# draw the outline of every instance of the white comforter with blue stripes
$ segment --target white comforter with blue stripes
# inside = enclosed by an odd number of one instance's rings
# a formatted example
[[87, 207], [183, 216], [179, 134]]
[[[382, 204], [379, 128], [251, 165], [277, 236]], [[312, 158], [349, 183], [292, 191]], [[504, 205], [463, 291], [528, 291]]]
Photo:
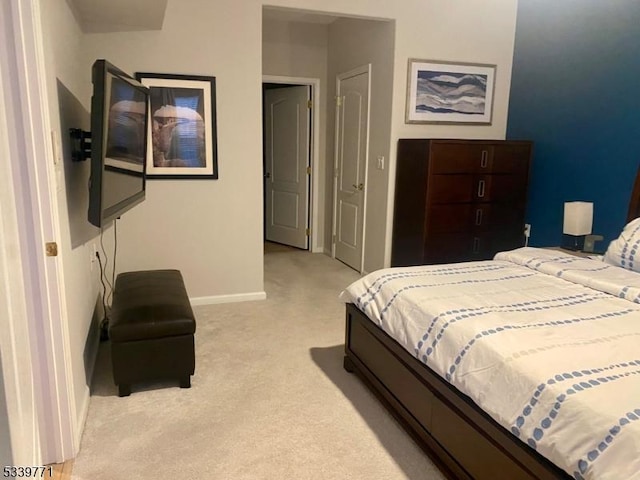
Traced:
[[493, 261], [385, 269], [370, 274], [349, 286], [341, 295], [342, 300], [353, 303], [412, 354], [470, 397], [499, 423], [576, 479], [602, 479], [621, 480], [640, 479], [640, 275], [596, 260], [585, 259], [550, 250], [523, 248], [498, 254]]

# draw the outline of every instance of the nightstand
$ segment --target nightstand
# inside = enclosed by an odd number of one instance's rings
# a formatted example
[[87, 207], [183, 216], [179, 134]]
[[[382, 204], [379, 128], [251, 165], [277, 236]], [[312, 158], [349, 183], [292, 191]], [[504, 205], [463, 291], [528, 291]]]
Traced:
[[557, 247], [544, 247], [545, 249], [554, 250], [565, 253], [575, 256], [584, 258], [588, 258], [595, 257], [603, 255], [603, 252], [588, 252], [571, 250], [556, 246]]

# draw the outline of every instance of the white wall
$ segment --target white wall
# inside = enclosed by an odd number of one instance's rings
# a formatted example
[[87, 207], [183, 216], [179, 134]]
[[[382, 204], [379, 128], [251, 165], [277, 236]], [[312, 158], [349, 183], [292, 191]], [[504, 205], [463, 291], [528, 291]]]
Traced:
[[[371, 85], [369, 118], [369, 151], [367, 177], [365, 181], [367, 201], [365, 225], [364, 261], [363, 268], [364, 272], [371, 272], [384, 267], [386, 218], [389, 177], [389, 168], [392, 104], [395, 25], [393, 21], [371, 21], [356, 19], [340, 19], [329, 26], [329, 75], [332, 80], [329, 98], [333, 99], [336, 94], [336, 77], [341, 74], [367, 64], [371, 64], [370, 81]], [[328, 125], [327, 147], [333, 150], [335, 135], [335, 116], [331, 116]], [[327, 205], [332, 205], [333, 197], [332, 172], [329, 170], [327, 180], [330, 186]], [[387, 165], [384, 170], [377, 169], [377, 156], [383, 156]], [[335, 105], [331, 99], [327, 104], [328, 111], [334, 111]]]
[[368, 209], [364, 268], [367, 272], [383, 267], [384, 259], [388, 180], [387, 169], [383, 171], [374, 169], [377, 155], [383, 155], [388, 163], [391, 129], [391, 104], [393, 75], [394, 21], [385, 22], [356, 19], [340, 19], [329, 25], [280, 21], [265, 19], [263, 23], [263, 73], [273, 75], [283, 75], [313, 77], [321, 78], [321, 102], [320, 157], [320, 235], [327, 251], [331, 250], [335, 116], [335, 83], [336, 75], [368, 63], [372, 64], [373, 72], [372, 79], [370, 144], [371, 160], [367, 181]]
[[[463, 2], [412, 0], [393, 2], [385, 0], [353, 0], [346, 2], [339, 0], [269, 0], [268, 5], [298, 9], [302, 8], [321, 13], [327, 13], [395, 20], [395, 35], [393, 78], [393, 91], [391, 121], [391, 146], [388, 175], [389, 181], [389, 201], [387, 207], [384, 264], [390, 265], [391, 232], [394, 188], [396, 147], [398, 138], [460, 138], [505, 139], [506, 125], [517, 8], [517, 0], [467, 0]], [[493, 64], [497, 65], [493, 124], [488, 126], [450, 125], [424, 125], [404, 124], [407, 76], [407, 63], [409, 58], [413, 58]]]
[[262, 74], [267, 75], [286, 75], [296, 77], [309, 77], [321, 79], [322, 83], [326, 82], [327, 70], [328, 26], [323, 24], [283, 21], [265, 18], [262, 24]]
[[325, 197], [327, 189], [325, 171], [332, 166], [332, 149], [327, 148], [326, 139], [327, 112], [325, 99], [328, 98], [330, 87], [327, 74], [328, 40], [328, 25], [282, 21], [265, 18], [263, 22], [262, 43], [262, 75], [312, 78], [320, 80], [319, 97], [319, 104], [315, 106], [318, 110], [320, 120], [319, 125], [319, 138], [315, 139], [318, 144], [319, 155], [317, 169], [320, 174], [318, 180], [318, 209], [314, 214], [318, 219], [318, 244], [313, 246], [314, 251], [330, 250], [330, 244], [325, 240], [326, 225], [329, 225], [330, 234], [331, 209], [325, 210]]
[[[147, 201], [123, 216], [119, 229], [119, 270], [171, 267], [182, 269], [191, 297], [204, 297], [261, 292], [263, 287], [262, 242], [262, 152], [260, 83], [262, 74], [262, 0], [185, 0], [180, 2], [169, 2], [162, 31], [84, 35], [83, 40], [85, 63], [104, 56], [125, 71], [212, 75], [217, 77], [217, 106], [220, 179], [215, 181], [149, 181]], [[395, 145], [398, 138], [408, 136], [487, 138], [504, 138], [516, 9], [516, 0], [467, 0], [463, 8], [459, 2], [412, 0], [397, 2], [364, 0], [269, 0], [270, 5], [396, 20], [396, 37], [392, 70], [394, 90], [391, 112], [391, 144], [387, 179], [394, 179]], [[404, 114], [407, 61], [409, 57], [498, 64], [493, 126], [476, 126], [405, 125]], [[383, 260], [388, 261], [390, 249], [390, 213], [392, 206], [390, 201], [385, 212], [376, 212], [386, 220], [384, 247], [379, 244], [380, 228], [376, 227], [372, 267], [379, 265], [380, 249], [384, 249]], [[389, 195], [393, 194], [393, 182], [389, 181]]]
[[[65, 298], [61, 300], [65, 308], [70, 351], [73, 392], [71, 409], [76, 421], [75, 430], [78, 446], [89, 403], [89, 387], [98, 346], [97, 318], [94, 313], [99, 287], [98, 268], [91, 268], [90, 258], [98, 231], [94, 228], [86, 231], [80, 244], [71, 236], [75, 225], [80, 225], [81, 229], [89, 225], [86, 219], [88, 188], [88, 162], [71, 163], [67, 126], [61, 126], [61, 100], [58, 96], [58, 80], [88, 109], [91, 84], [90, 65], [86, 64], [80, 54], [82, 34], [65, 0], [49, 0], [40, 2], [47, 72], [47, 85], [52, 130], [56, 132], [62, 154], [62, 163], [56, 168], [57, 174], [56, 196], [60, 225], [58, 243], [60, 263], [60, 277], [64, 283]], [[77, 127], [89, 128], [86, 124]]]
[[258, 295], [263, 292], [262, 143], [261, 98], [262, 69], [261, 54], [261, 8], [255, 1], [220, 0], [183, 0], [169, 2], [162, 31], [86, 35], [83, 40], [85, 63], [104, 57], [125, 71], [207, 75], [216, 77], [219, 180], [148, 180], [146, 200], [124, 215], [118, 225], [118, 271], [159, 268], [176, 268], [182, 270], [190, 297], [202, 298], [232, 295]]

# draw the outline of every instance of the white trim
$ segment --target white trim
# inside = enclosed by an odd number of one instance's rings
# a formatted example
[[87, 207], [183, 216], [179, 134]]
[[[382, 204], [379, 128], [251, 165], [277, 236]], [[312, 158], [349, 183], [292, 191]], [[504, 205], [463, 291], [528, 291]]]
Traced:
[[312, 232], [310, 250], [313, 253], [322, 253], [324, 250], [324, 242], [320, 236], [319, 199], [320, 163], [320, 114], [321, 98], [320, 87], [321, 83], [319, 78], [295, 77], [267, 75], [262, 75], [262, 83], [288, 84], [299, 85], [308, 85], [312, 87], [313, 115], [313, 120], [311, 140], [311, 164], [312, 170], [311, 203], [311, 226]]
[[[26, 294], [23, 282], [22, 250], [19, 234], [19, 221], [17, 217], [16, 196], [12, 180], [13, 176], [10, 159], [14, 148], [15, 139], [10, 137], [6, 127], [10, 126], [7, 109], [2, 92], [9, 92], [3, 81], [6, 67], [5, 62], [9, 60], [10, 54], [0, 47], [0, 333], [0, 351], [2, 355], [0, 374], [4, 385], [7, 422], [9, 429], [9, 445], [12, 457], [11, 462], [15, 465], [40, 465], [40, 454], [38, 416], [35, 401], [35, 394], [31, 377], [32, 357], [27, 316]], [[9, 42], [4, 26], [0, 24], [0, 44], [7, 46]], [[6, 21], [5, 16], [9, 3], [1, 3], [0, 8], [0, 21]]]
[[385, 243], [383, 264], [383, 268], [389, 268], [391, 265], [391, 252], [393, 233], [393, 218], [394, 212], [395, 190], [396, 166], [396, 149], [391, 149], [387, 163], [388, 172], [387, 185], [387, 203], [385, 229]]
[[360, 273], [364, 276], [365, 260], [367, 216], [367, 210], [369, 191], [369, 180], [368, 176], [369, 172], [370, 142], [370, 127], [371, 105], [372, 77], [372, 66], [370, 63], [356, 70], [361, 70], [363, 74], [366, 70], [368, 82], [367, 103], [367, 120], [366, 141], [365, 164], [365, 170], [364, 174], [365, 184], [364, 199], [363, 204], [362, 247], [361, 266]]
[[339, 157], [338, 153], [339, 149], [339, 136], [338, 134], [340, 122], [340, 108], [338, 104], [338, 98], [340, 91], [340, 79], [337, 75], [335, 89], [336, 94], [334, 98], [334, 155], [333, 168], [331, 174], [333, 181], [332, 223], [331, 240], [331, 257], [335, 259], [336, 257], [336, 246], [337, 224], [337, 203], [338, 179]]
[[190, 302], [192, 306], [211, 305], [216, 304], [231, 303], [266, 300], [268, 295], [263, 291], [261, 292], [253, 292], [238, 294], [232, 294], [190, 298]]
[[[364, 178], [365, 188], [363, 201], [362, 226], [362, 245], [360, 274], [364, 273], [365, 255], [366, 231], [366, 218], [368, 191], [368, 176], [370, 145], [370, 122], [371, 100], [371, 76], [372, 65], [369, 63], [345, 72], [341, 73], [336, 76], [336, 92], [337, 96], [340, 94], [341, 82], [349, 78], [366, 73], [368, 82], [367, 90], [367, 108], [366, 131], [365, 164]], [[337, 234], [337, 204], [338, 176], [334, 173], [339, 169], [338, 160], [338, 130], [340, 125], [339, 118], [339, 108], [336, 102], [336, 110], [334, 154], [334, 172], [333, 176], [334, 180], [333, 217], [332, 228], [332, 239]], [[336, 243], [332, 240], [331, 257], [336, 258]]]
[[[81, 445], [81, 441], [88, 414], [90, 402], [90, 391], [88, 387], [86, 390], [86, 395], [83, 396], [82, 406], [77, 417], [77, 424], [81, 427], [75, 429], [74, 434], [74, 440], [79, 452], [79, 446]], [[94, 363], [95, 365], [95, 358]]]
[[17, 0], [8, 4], [3, 3], [5, 20], [10, 19], [12, 28], [4, 34], [2, 54], [5, 60], [4, 86], [12, 113], [10, 155], [14, 165], [13, 176], [14, 196], [17, 213], [17, 224], [21, 245], [22, 277], [13, 280], [22, 283], [27, 301], [28, 342], [31, 346], [31, 376], [40, 442], [39, 451], [41, 463], [59, 462], [73, 457], [78, 452], [74, 433], [78, 427], [73, 413], [75, 404], [71, 372], [71, 361], [64, 299], [61, 257], [45, 257], [44, 242], [58, 239], [58, 217], [48, 97], [39, 2], [31, 0]]

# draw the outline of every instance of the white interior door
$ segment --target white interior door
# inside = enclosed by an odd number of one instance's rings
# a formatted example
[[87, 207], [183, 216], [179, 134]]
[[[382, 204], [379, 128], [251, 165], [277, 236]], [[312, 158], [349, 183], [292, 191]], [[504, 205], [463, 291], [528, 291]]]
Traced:
[[369, 116], [369, 66], [337, 76], [336, 173], [334, 215], [335, 223], [334, 227], [335, 257], [361, 273], [363, 261], [365, 195], [366, 187], [365, 181], [366, 177]]
[[266, 239], [272, 241], [308, 250], [309, 183], [310, 149], [310, 112], [309, 108], [310, 96], [310, 86], [297, 86], [267, 90], [265, 96], [265, 175], [266, 207], [265, 211]]

